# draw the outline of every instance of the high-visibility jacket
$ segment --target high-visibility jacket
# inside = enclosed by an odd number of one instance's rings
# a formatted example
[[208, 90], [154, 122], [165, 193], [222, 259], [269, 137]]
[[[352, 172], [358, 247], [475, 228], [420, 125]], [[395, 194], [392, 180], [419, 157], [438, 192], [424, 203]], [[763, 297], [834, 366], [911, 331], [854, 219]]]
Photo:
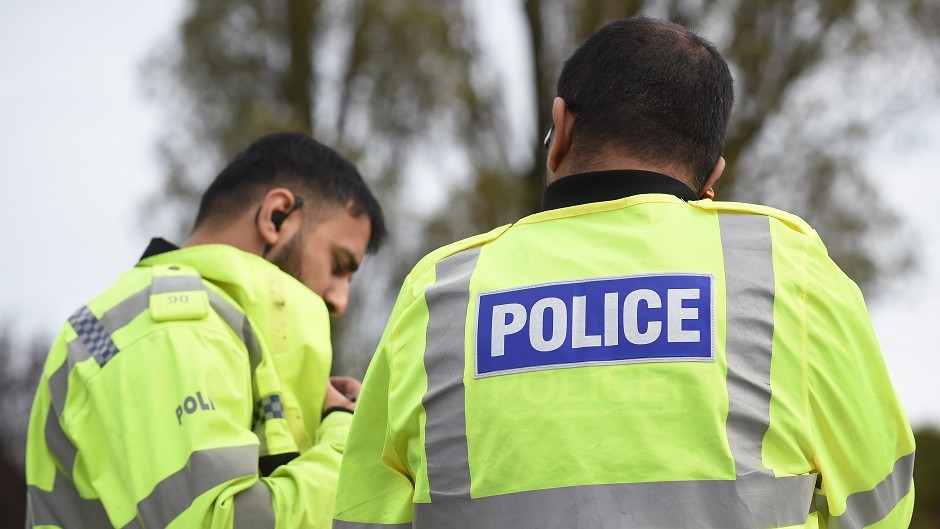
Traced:
[[[330, 527], [340, 462], [351, 415], [333, 412], [320, 421], [332, 358], [327, 307], [320, 297], [264, 259], [225, 245], [204, 245], [148, 256], [70, 318], [50, 350], [30, 418], [27, 452], [28, 527], [276, 527], [312, 527]], [[259, 476], [259, 466], [277, 468], [266, 477]]]
[[641, 194], [546, 211], [432, 252], [407, 276], [364, 383], [341, 471], [334, 524], [338, 529], [439, 528], [570, 528], [719, 529], [907, 527], [913, 506], [913, 435], [889, 379], [859, 288], [830, 260], [816, 232], [798, 217], [763, 206], [676, 198], [666, 194]]

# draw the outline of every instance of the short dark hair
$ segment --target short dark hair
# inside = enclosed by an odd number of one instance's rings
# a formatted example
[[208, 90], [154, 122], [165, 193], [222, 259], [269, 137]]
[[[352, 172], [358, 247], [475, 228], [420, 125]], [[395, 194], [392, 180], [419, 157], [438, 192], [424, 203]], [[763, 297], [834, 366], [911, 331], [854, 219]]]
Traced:
[[386, 228], [381, 206], [365, 184], [355, 166], [336, 152], [303, 133], [285, 132], [261, 137], [235, 156], [213, 181], [202, 197], [195, 223], [196, 228], [207, 221], [222, 222], [236, 218], [273, 188], [282, 187], [292, 190], [312, 205], [344, 206], [351, 203], [354, 216], [368, 215], [372, 229], [366, 251], [372, 253], [380, 247], [386, 235]]
[[734, 97], [733, 80], [726, 62], [712, 44], [680, 25], [644, 17], [638, 17], [610, 23], [596, 32], [565, 62], [557, 83], [557, 95], [563, 98], [575, 116], [573, 137], [575, 166], [610, 148], [620, 148], [643, 160], [687, 170], [697, 190], [701, 189], [721, 155]]

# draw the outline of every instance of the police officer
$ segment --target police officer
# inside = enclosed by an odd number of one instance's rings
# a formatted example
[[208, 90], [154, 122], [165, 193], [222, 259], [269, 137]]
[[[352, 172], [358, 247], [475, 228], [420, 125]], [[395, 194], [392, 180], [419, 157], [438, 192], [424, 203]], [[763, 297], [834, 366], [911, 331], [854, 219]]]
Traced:
[[406, 280], [367, 376], [342, 467], [334, 525], [339, 529], [396, 528], [527, 528], [762, 529], [782, 527], [906, 527], [912, 512], [913, 437], [887, 374], [859, 288], [831, 261], [816, 232], [797, 216], [759, 205], [714, 202], [712, 187], [725, 166], [721, 154], [733, 98], [732, 79], [726, 63], [711, 44], [678, 25], [641, 17], [612, 23], [591, 36], [563, 65], [552, 110], [543, 212], [437, 250], [418, 263]]
[[341, 315], [347, 306], [349, 281], [366, 253], [377, 249], [386, 233], [381, 208], [353, 166], [335, 152], [303, 134], [285, 133], [259, 138], [221, 171], [202, 199], [194, 231], [182, 249], [155, 238], [138, 264], [70, 317], [50, 351], [32, 410], [27, 447], [28, 527], [330, 527], [341, 455], [355, 404], [345, 395], [358, 395], [359, 382], [345, 378], [329, 379], [332, 356], [328, 315]]

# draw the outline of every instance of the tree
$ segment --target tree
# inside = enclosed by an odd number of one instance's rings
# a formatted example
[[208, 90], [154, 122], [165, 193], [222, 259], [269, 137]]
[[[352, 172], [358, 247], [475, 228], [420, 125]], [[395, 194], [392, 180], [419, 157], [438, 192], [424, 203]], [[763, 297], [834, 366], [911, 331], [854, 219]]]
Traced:
[[[732, 65], [739, 95], [725, 152], [729, 165], [718, 189], [720, 198], [762, 201], [803, 215], [822, 233], [835, 260], [870, 294], [888, 277], [915, 264], [909, 245], [896, 235], [899, 220], [877, 197], [858, 159], [870, 131], [890, 114], [893, 101], [920, 86], [937, 87], [935, 61], [904, 62], [911, 45], [936, 55], [929, 43], [938, 36], [940, 10], [931, 0], [806, 0], [799, 2], [772, 0], [534, 0], [488, 5], [504, 14], [484, 13], [480, 2], [453, 0], [287, 0], [266, 2], [194, 0], [180, 28], [178, 45], [163, 46], [148, 61], [150, 86], [177, 119], [160, 145], [167, 170], [164, 194], [153, 203], [162, 214], [189, 221], [197, 196], [224, 161], [256, 136], [279, 129], [304, 130], [337, 147], [355, 161], [381, 197], [394, 238], [380, 259], [383, 268], [366, 268], [354, 294], [361, 301], [336, 329], [338, 349], [360, 352], [340, 357], [338, 371], [362, 373], [402, 277], [421, 254], [436, 246], [513, 220], [537, 210], [544, 165], [540, 134], [547, 129], [554, 80], [562, 60], [597, 27], [610, 20], [644, 13], [689, 24], [714, 40]], [[498, 50], [483, 36], [498, 16], [516, 17], [508, 31], [526, 36], [522, 62], [509, 72], [494, 70]], [[506, 94], [520, 84], [526, 86], [532, 128], [512, 121]], [[868, 87], [866, 75], [904, 69], [907, 80]], [[891, 252], [872, 245], [871, 240], [891, 233]], [[856, 107], [850, 112], [844, 104], [848, 93]], [[424, 204], [430, 194], [444, 198]], [[523, 152], [506, 146], [524, 144]]]

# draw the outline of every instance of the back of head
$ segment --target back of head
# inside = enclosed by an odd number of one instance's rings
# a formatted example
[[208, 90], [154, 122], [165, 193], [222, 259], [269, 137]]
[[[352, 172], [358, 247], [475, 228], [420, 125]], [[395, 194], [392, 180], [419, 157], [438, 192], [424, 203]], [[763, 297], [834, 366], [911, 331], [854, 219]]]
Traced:
[[557, 93], [575, 115], [572, 166], [589, 171], [596, 160], [612, 151], [677, 171], [672, 176], [685, 180], [699, 191], [721, 155], [733, 100], [733, 81], [727, 64], [712, 44], [679, 25], [642, 17], [614, 22], [598, 30], [566, 61], [558, 81]]
[[202, 197], [194, 228], [211, 223], [222, 223], [232, 221], [262, 199], [269, 190], [280, 187], [286, 188], [303, 197], [306, 203], [315, 208], [325, 209], [350, 205], [355, 216], [368, 215], [372, 227], [367, 249], [370, 253], [377, 250], [386, 235], [384, 217], [380, 206], [353, 165], [333, 150], [302, 133], [276, 133], [258, 139], [237, 155], [218, 175]]

